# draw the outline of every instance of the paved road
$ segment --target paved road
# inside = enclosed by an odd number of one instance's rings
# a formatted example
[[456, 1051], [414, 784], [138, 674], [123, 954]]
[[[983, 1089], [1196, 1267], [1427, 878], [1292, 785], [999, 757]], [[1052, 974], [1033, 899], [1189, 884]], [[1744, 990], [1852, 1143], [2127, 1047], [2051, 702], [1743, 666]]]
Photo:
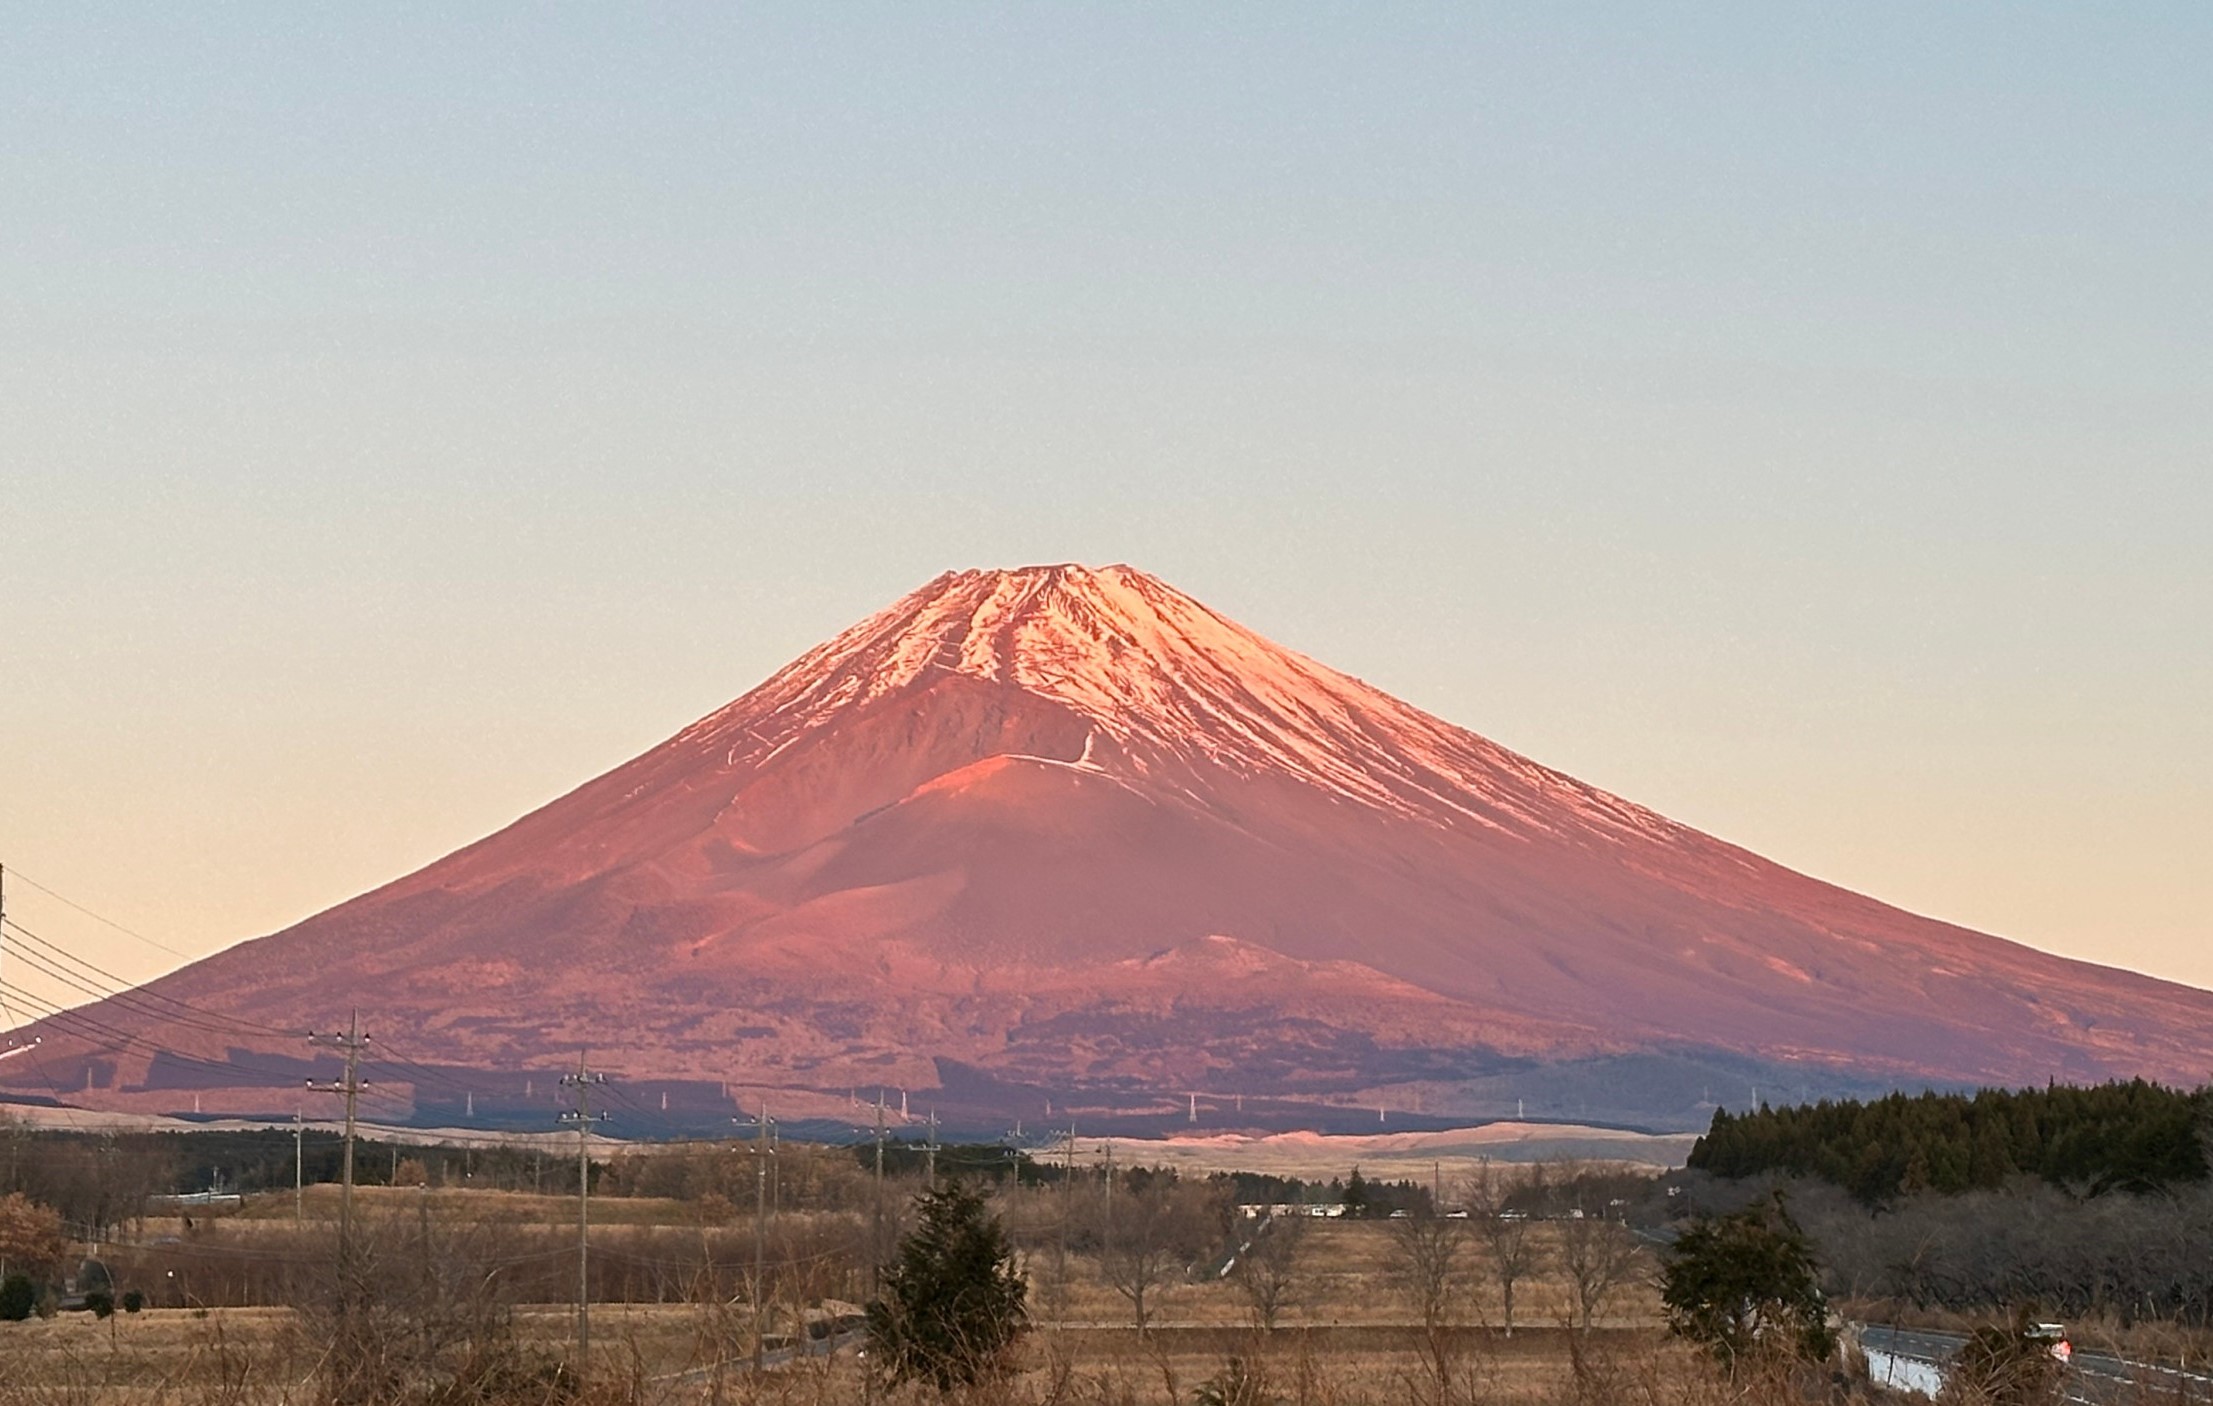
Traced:
[[[2080, 1351], [2073, 1358], [2065, 1385], [2066, 1399], [2078, 1406], [2131, 1406], [2145, 1399], [2145, 1388], [2191, 1402], [2213, 1400], [2213, 1376]], [[1871, 1325], [1855, 1325], [1865, 1347], [1940, 1366], [1949, 1360], [1967, 1340], [1961, 1335]]]
[[[764, 1369], [775, 1369], [803, 1359], [828, 1356], [861, 1342], [866, 1336], [866, 1328], [856, 1328], [821, 1341], [804, 1340], [791, 1346], [764, 1351], [763, 1357]], [[716, 1369], [710, 1366], [655, 1377], [654, 1382], [676, 1386], [701, 1386], [710, 1382]], [[752, 1359], [748, 1355], [726, 1361], [721, 1370], [732, 1375], [749, 1373], [752, 1369]]]

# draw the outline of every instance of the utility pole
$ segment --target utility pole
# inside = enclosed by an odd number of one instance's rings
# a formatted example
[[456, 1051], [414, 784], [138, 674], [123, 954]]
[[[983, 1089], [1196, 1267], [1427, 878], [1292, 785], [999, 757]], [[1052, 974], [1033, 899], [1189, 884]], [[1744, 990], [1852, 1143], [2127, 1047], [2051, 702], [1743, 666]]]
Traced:
[[926, 1144], [926, 1181], [929, 1188], [935, 1190], [937, 1183], [937, 1154], [940, 1149], [938, 1139], [938, 1116], [933, 1107], [929, 1116], [929, 1138]]
[[1067, 1269], [1067, 1244], [1073, 1209], [1074, 1181], [1073, 1172], [1077, 1133], [1075, 1122], [1072, 1116], [1064, 1151], [1063, 1204], [1060, 1219], [1056, 1256], [1055, 1311], [1056, 1326], [1065, 1326], [1068, 1292]]
[[576, 1108], [560, 1113], [559, 1121], [575, 1123], [578, 1134], [578, 1165], [579, 1187], [577, 1335], [578, 1369], [580, 1373], [588, 1369], [590, 1341], [589, 1316], [590, 1297], [588, 1244], [589, 1138], [592, 1124], [608, 1117], [604, 1112], [595, 1115], [590, 1108], [589, 1094], [592, 1087], [606, 1083], [605, 1074], [593, 1074], [588, 1070], [587, 1052], [580, 1051], [577, 1073], [561, 1077], [560, 1083], [575, 1090]]
[[884, 1170], [884, 1150], [887, 1133], [886, 1124], [886, 1107], [883, 1093], [880, 1089], [876, 1105], [875, 1142], [875, 1172], [878, 1206], [880, 1216]]
[[881, 1088], [877, 1099], [874, 1137], [874, 1173], [875, 1181], [872, 1220], [872, 1235], [870, 1253], [872, 1276], [872, 1296], [880, 1285], [881, 1265], [884, 1257], [883, 1230], [885, 1151], [887, 1135], [885, 1099]]
[[[883, 1210], [884, 1206], [883, 1186], [885, 1145], [887, 1135], [884, 1091], [879, 1087], [874, 1131], [875, 1177], [870, 1248], [871, 1302], [881, 1298], [881, 1275], [884, 1252]], [[864, 1402], [872, 1406], [875, 1399], [875, 1373], [872, 1367], [863, 1372]]]
[[767, 1220], [768, 1161], [775, 1153], [770, 1140], [773, 1121], [764, 1101], [756, 1120], [755, 1158], [757, 1190], [753, 1285], [753, 1367], [756, 1383], [765, 1369], [764, 1322], [765, 1314], [765, 1240]]
[[295, 1225], [304, 1223], [304, 1107], [296, 1107], [295, 1122]]
[[352, 1010], [346, 1034], [308, 1035], [309, 1045], [343, 1050], [345, 1057], [343, 1080], [333, 1083], [318, 1084], [311, 1080], [306, 1086], [312, 1091], [344, 1095], [344, 1144], [342, 1153], [339, 1262], [342, 1276], [350, 1272], [352, 1244], [352, 1208], [355, 1173], [355, 1152], [358, 1095], [367, 1085], [359, 1076], [359, 1054], [367, 1040], [360, 1030], [359, 1012], [357, 1007]]

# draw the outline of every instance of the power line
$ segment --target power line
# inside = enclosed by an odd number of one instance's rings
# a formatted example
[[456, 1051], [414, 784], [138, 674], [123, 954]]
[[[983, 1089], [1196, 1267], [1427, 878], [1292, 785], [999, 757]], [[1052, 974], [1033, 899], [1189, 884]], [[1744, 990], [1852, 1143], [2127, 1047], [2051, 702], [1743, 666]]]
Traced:
[[389, 1066], [396, 1066], [403, 1071], [419, 1077], [409, 1080], [418, 1085], [426, 1081], [443, 1086], [452, 1092], [471, 1096], [476, 1091], [473, 1087], [449, 1074], [407, 1056], [395, 1048], [389, 1039], [379, 1038], [375, 1043], [380, 1053], [376, 1062]]
[[[76, 956], [11, 919], [5, 919], [5, 927], [34, 945], [35, 950], [18, 947], [15, 953], [45, 975], [95, 999], [158, 1022], [195, 1028], [212, 1034], [299, 1037], [302, 1031], [281, 1029], [203, 1009], [147, 987], [133, 985]], [[177, 1009], [173, 1012], [148, 1003], [159, 1001]]]
[[63, 1034], [71, 1034], [94, 1045], [112, 1044], [121, 1048], [135, 1048], [150, 1053], [168, 1053], [187, 1063], [210, 1069], [224, 1067], [196, 1057], [179, 1054], [144, 1037], [85, 1014], [82, 1008], [64, 1007], [14, 983], [0, 980], [0, 990], [13, 994], [18, 1003], [30, 1009], [37, 1022], [54, 1022]]
[[192, 960], [191, 955], [136, 931], [98, 913], [61, 894], [18, 870], [12, 870], [13, 875], [26, 884], [67, 907], [108, 927], [158, 950], [187, 961]]
[[208, 1074], [234, 1076], [241, 1072], [240, 1066], [179, 1052], [144, 1037], [85, 1015], [81, 1009], [64, 1008], [12, 983], [0, 981], [0, 996], [10, 995], [41, 1023], [50, 1023], [56, 1033], [85, 1042], [98, 1054], [120, 1054], [128, 1051], [168, 1058], [186, 1070]]
[[[63, 1111], [64, 1120], [75, 1130], [82, 1130], [77, 1114], [64, 1102], [59, 1088], [44, 1065], [43, 1057], [36, 1048], [43, 1042], [35, 1037], [30, 1046], [20, 1048], [27, 1054], [30, 1066], [52, 1094], [55, 1106]], [[0, 1016], [4, 1016], [11, 1026], [17, 1025], [17, 1019], [6, 1003], [7, 982], [0, 981]], [[11, 1185], [16, 1172], [15, 1162], [20, 1152], [19, 1146], [11, 1145]]]
[[87, 978], [114, 988], [113, 993], [103, 993], [103, 998], [159, 1001], [173, 1007], [191, 1017], [243, 1030], [295, 1039], [303, 1032], [268, 1025], [239, 1016], [199, 1006], [158, 990], [147, 983], [134, 982], [77, 955], [58, 943], [48, 940], [12, 918], [5, 918], [6, 926], [44, 951], [78, 969]]

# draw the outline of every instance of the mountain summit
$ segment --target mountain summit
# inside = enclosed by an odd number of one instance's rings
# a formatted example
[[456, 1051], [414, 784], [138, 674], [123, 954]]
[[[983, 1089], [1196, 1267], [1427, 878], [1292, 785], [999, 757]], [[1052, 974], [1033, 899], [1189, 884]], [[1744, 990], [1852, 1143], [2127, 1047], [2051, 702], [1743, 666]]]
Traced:
[[[619, 1052], [629, 1074], [684, 1090], [775, 1089], [788, 1104], [885, 1086], [925, 1090], [984, 1119], [1043, 1104], [1179, 1108], [1190, 1091], [1284, 1107], [1415, 1106], [1451, 1118], [1512, 1109], [1686, 1123], [1757, 1082], [1777, 1092], [2137, 1075], [2194, 1082], [2213, 1066], [2213, 994], [2063, 959], [1910, 914], [1795, 873], [1552, 770], [1267, 640], [1134, 568], [1066, 565], [946, 574], [804, 655], [747, 694], [638, 758], [419, 873], [163, 979], [158, 994], [267, 1025], [326, 1025], [358, 1003], [454, 1086], [490, 1088], [584, 1044]], [[193, 1086], [255, 1108], [270, 1065], [246, 1041], [140, 1023], [142, 1004], [96, 1011], [136, 1041], [62, 1040], [65, 1077], [95, 1101], [158, 1107]]]

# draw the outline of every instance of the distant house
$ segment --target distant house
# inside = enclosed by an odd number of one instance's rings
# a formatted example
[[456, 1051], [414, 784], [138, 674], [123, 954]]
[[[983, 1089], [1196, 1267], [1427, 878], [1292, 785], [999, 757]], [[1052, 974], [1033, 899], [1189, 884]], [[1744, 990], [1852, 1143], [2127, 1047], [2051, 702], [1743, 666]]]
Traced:
[[1346, 1207], [1340, 1202], [1317, 1203], [1242, 1204], [1237, 1208], [1240, 1215], [1247, 1219], [1286, 1217], [1341, 1218], [1346, 1214]]

